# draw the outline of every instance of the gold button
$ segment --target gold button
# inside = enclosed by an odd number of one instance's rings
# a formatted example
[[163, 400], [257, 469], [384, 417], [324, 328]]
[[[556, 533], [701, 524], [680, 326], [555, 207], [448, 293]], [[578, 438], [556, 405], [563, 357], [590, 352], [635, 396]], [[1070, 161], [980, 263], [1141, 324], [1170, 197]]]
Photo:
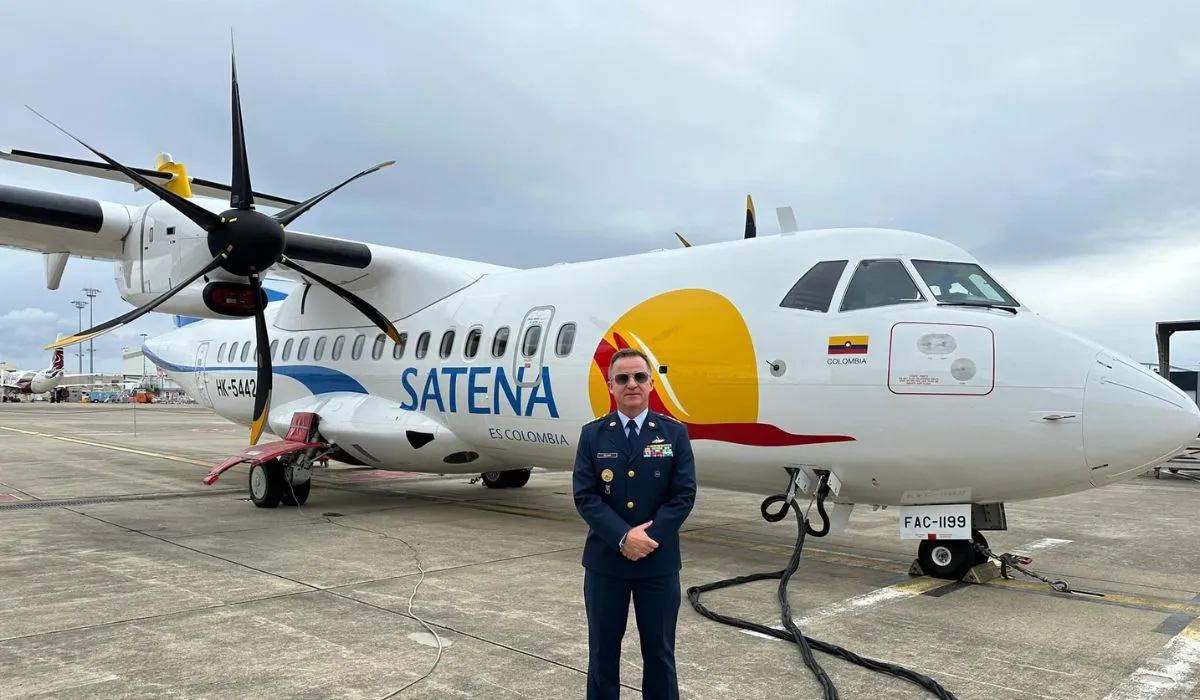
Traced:
[[628, 476], [630, 477], [634, 477], [635, 475], [635, 471], [631, 470], [628, 472]]
[[630, 502], [627, 502], [627, 507], [628, 509], [632, 509], [634, 507], [634, 503], [632, 501], [628, 501]]

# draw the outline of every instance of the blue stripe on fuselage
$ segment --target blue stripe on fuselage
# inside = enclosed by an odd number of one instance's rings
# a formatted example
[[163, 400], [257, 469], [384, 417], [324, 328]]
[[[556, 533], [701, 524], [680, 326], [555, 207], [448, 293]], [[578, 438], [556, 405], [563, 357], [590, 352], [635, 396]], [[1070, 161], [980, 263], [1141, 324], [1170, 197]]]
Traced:
[[[273, 367], [273, 375], [280, 375], [290, 377], [302, 383], [314, 395], [336, 392], [369, 393], [358, 381], [343, 372], [322, 366], [308, 365], [282, 365]], [[257, 366], [220, 366], [204, 367], [180, 365], [166, 361], [149, 351], [143, 346], [142, 351], [152, 363], [169, 371], [184, 373], [197, 373], [202, 370], [213, 373], [226, 372], [240, 372], [257, 373]]]

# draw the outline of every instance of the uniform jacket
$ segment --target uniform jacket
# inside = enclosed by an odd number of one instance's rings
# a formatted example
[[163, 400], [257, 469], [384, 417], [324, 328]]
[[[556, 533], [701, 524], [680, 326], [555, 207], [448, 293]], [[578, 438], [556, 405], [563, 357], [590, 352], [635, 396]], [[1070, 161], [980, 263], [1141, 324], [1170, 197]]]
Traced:
[[[618, 412], [614, 412], [582, 426], [573, 473], [574, 502], [579, 513], [589, 526], [582, 557], [583, 566], [599, 573], [617, 577], [634, 578], [673, 574], [682, 568], [679, 535], [680, 528], [692, 510], [697, 490], [694, 460], [686, 426], [672, 418], [649, 411], [640, 432], [631, 445]], [[630, 561], [619, 551], [619, 543], [630, 529], [651, 519], [653, 524], [645, 530], [658, 544], [658, 548], [638, 561]]]

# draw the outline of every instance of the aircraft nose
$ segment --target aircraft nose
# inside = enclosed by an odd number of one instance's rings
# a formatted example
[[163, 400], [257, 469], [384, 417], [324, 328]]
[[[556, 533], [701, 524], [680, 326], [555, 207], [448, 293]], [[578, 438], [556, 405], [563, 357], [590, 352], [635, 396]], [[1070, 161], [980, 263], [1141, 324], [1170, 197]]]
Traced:
[[1132, 476], [1158, 465], [1195, 441], [1200, 434], [1200, 407], [1184, 392], [1160, 376], [1107, 352], [1100, 352], [1089, 374], [1083, 401], [1083, 429], [1084, 449], [1093, 485], [1099, 486]]

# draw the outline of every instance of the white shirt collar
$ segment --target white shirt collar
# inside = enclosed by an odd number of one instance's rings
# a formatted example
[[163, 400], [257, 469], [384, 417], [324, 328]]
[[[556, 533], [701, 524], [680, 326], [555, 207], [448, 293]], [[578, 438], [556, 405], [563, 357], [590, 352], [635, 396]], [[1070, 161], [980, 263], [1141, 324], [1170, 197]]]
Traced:
[[[639, 435], [641, 433], [646, 418], [648, 414], [648, 408], [646, 408], [635, 417], [632, 418], [636, 421]], [[618, 413], [623, 431], [627, 431], [628, 422], [631, 417], [618, 410], [617, 413]]]

